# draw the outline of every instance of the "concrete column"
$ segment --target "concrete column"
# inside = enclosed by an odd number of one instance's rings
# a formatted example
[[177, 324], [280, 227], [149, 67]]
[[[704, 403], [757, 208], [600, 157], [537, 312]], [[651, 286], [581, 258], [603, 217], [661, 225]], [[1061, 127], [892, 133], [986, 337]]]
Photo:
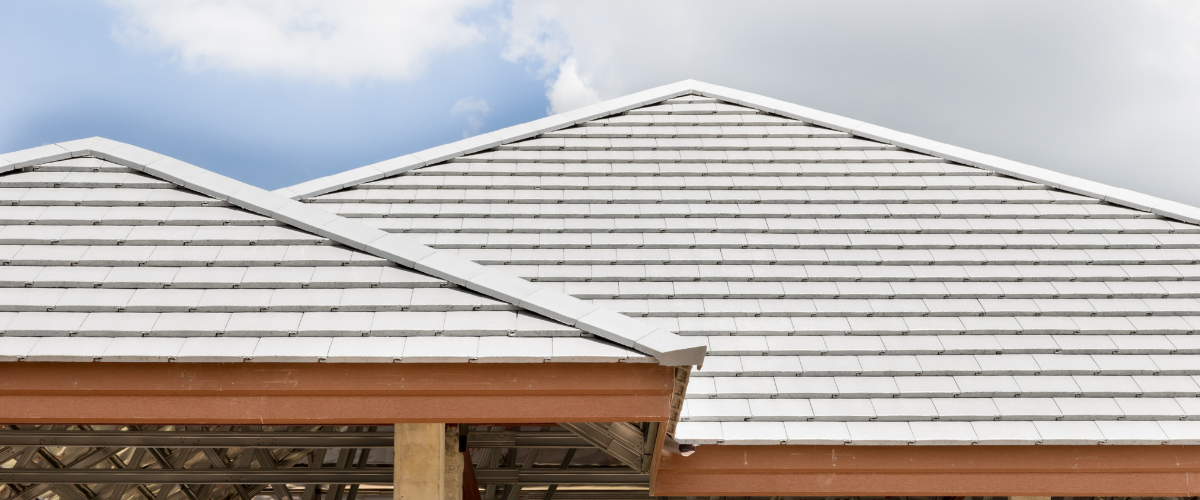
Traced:
[[443, 500], [447, 495], [445, 466], [447, 455], [447, 432], [443, 423], [419, 423], [415, 424], [396, 424], [395, 433], [394, 500]]
[[444, 432], [444, 489], [443, 500], [463, 500], [464, 459], [463, 454], [458, 451], [459, 431], [458, 425], [446, 425]]

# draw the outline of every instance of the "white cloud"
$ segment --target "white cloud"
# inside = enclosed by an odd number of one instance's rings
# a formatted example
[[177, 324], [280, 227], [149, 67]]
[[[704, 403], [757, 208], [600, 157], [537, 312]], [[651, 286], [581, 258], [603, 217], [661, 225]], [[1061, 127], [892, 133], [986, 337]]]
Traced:
[[483, 117], [491, 112], [491, 108], [485, 101], [468, 97], [459, 99], [451, 108], [451, 115], [464, 116], [468, 125], [463, 131], [463, 139], [478, 134], [479, 131], [483, 124]]
[[549, 86], [547, 96], [550, 102], [549, 113], [554, 114], [572, 110], [602, 101], [598, 95], [579, 74], [576, 59], [568, 58], [560, 64], [557, 78]]
[[953, 0], [829, 2], [774, 0], [731, 4], [714, 0], [567, 2], [513, 0], [506, 57], [538, 68], [534, 75], [546, 79], [552, 109], [564, 109], [582, 101], [567, 96], [592, 94], [606, 99], [689, 78], [754, 92], [1082, 177], [1199, 205], [1200, 168], [1196, 168], [1193, 143], [1200, 127], [1200, 8], [1194, 0], [1161, 0], [1096, 4], [1090, 0], [982, 0], [968, 3]]
[[506, 28], [509, 37], [503, 55], [505, 59], [514, 62], [523, 61], [535, 65], [534, 75], [545, 80], [547, 90], [546, 95], [550, 103], [548, 114], [560, 113], [596, 103], [601, 100], [597, 93], [589, 84], [586, 77], [579, 72], [579, 66], [573, 55], [573, 48], [569, 33], [563, 29], [560, 20], [564, 15], [561, 2], [532, 1], [514, 3]]
[[549, 76], [564, 61], [571, 55], [572, 49], [567, 33], [562, 30], [559, 19], [563, 15], [561, 4], [554, 2], [514, 2], [509, 18], [505, 20], [505, 26], [508, 37], [507, 44], [501, 55], [510, 62], [526, 61], [538, 65], [535, 74], [541, 78]]
[[483, 40], [480, 28], [462, 18], [474, 9], [489, 4], [491, 0], [396, 1], [380, 0], [108, 0], [123, 13], [116, 32], [123, 41], [169, 52], [185, 67], [194, 70], [219, 70], [252, 75], [278, 76], [346, 84], [362, 81], [409, 79], [419, 74], [434, 55]]

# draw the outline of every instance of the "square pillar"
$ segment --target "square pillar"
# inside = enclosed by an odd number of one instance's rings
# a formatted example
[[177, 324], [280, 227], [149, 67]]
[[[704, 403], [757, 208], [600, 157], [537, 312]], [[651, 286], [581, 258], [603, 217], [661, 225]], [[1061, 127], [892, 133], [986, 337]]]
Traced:
[[408, 424], [396, 424], [394, 447], [394, 500], [462, 500], [464, 461], [463, 454], [458, 451], [458, 426], [439, 423], [412, 423]]
[[394, 461], [394, 500], [443, 500], [445, 493], [445, 484], [446, 434], [445, 425], [440, 423], [417, 423], [413, 424], [395, 424]]

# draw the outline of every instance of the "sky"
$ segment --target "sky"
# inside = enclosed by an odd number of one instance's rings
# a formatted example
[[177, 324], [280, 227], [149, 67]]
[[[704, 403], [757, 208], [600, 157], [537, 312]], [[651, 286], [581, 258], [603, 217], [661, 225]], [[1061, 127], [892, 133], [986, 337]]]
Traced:
[[1200, 205], [1200, 1], [1025, 0], [686, 1], [604, 1], [444, 0], [433, 2], [374, 0], [0, 0], [0, 152], [97, 135], [141, 146], [268, 189], [279, 188], [660, 85], [690, 78], [753, 92], [1037, 166], [1194, 205]]

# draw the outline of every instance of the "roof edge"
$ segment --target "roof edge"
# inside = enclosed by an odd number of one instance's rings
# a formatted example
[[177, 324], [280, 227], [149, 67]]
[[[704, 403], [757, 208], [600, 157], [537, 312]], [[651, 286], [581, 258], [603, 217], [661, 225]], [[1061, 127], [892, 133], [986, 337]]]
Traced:
[[327, 238], [342, 244], [454, 283], [482, 294], [548, 317], [602, 338], [655, 357], [661, 365], [702, 365], [706, 348], [700, 342], [648, 324], [517, 277], [415, 242], [406, 235], [389, 233], [158, 153], [127, 144], [98, 137], [42, 146], [0, 155], [0, 174], [27, 166], [75, 157], [93, 156], [126, 166]]
[[291, 199], [301, 199], [319, 195], [405, 172], [414, 169], [510, 143], [643, 106], [694, 92], [698, 82], [686, 80], [623, 96], [596, 104], [501, 129], [421, 151], [279, 189], [275, 193]]
[[1200, 224], [1200, 208], [1104, 184], [916, 136], [857, 120], [760, 95], [715, 85], [689, 80], [696, 93], [792, 118], [810, 122], [818, 125], [960, 163], [992, 171], [1020, 179], [1043, 184], [1065, 191], [1097, 198], [1110, 203], [1140, 210], [1194, 224]]

